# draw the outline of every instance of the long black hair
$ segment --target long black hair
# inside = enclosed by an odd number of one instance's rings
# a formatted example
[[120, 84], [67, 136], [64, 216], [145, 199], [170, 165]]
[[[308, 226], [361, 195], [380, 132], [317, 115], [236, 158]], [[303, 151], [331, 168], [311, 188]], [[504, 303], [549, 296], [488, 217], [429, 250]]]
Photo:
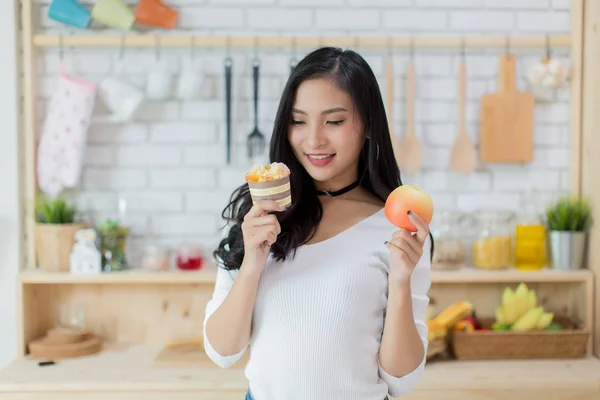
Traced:
[[[360, 116], [367, 137], [359, 157], [358, 174], [364, 177], [361, 182], [361, 186], [384, 202], [392, 191], [402, 184], [399, 169], [394, 157], [384, 104], [376, 77], [367, 62], [356, 52], [335, 47], [322, 47], [311, 52], [298, 63], [288, 80], [281, 96], [270, 143], [269, 162], [283, 162], [289, 167], [291, 174], [290, 184], [293, 203], [286, 211], [277, 214], [281, 227], [281, 232], [270, 250], [275, 260], [284, 260], [300, 246], [310, 240], [322, 217], [322, 206], [317, 196], [315, 186], [311, 177], [297, 159], [288, 140], [288, 130], [291, 123], [291, 112], [296, 91], [300, 84], [307, 80], [321, 78], [329, 79], [350, 96]], [[229, 232], [221, 241], [213, 254], [226, 270], [239, 269], [244, 257], [244, 246], [241, 228], [244, 216], [253, 205], [247, 184], [243, 184], [234, 191], [228, 204], [222, 212], [222, 216], [229, 226]], [[432, 241], [431, 256], [433, 255], [433, 237]]]

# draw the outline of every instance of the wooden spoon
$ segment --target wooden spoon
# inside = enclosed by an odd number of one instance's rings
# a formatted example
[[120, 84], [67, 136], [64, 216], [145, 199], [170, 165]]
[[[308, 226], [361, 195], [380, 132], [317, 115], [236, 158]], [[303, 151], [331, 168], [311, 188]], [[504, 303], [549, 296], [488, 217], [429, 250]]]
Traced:
[[414, 124], [415, 78], [414, 63], [412, 59], [408, 66], [407, 77], [407, 132], [400, 148], [400, 154], [402, 154], [402, 162], [401, 164], [403, 172], [410, 174], [415, 174], [420, 170], [423, 158], [421, 146], [415, 134]]
[[394, 97], [393, 93], [394, 79], [394, 71], [392, 57], [389, 57], [386, 68], [386, 104], [388, 120], [390, 140], [391, 140], [392, 147], [397, 164], [400, 165], [401, 156], [400, 155], [400, 146], [396, 136], [395, 135], [393, 127], [393, 119]]
[[466, 130], [465, 114], [466, 92], [466, 66], [463, 58], [459, 66], [459, 88], [458, 92], [459, 102], [458, 131], [451, 150], [450, 161], [450, 169], [456, 172], [470, 172], [474, 170], [476, 161], [476, 151]]

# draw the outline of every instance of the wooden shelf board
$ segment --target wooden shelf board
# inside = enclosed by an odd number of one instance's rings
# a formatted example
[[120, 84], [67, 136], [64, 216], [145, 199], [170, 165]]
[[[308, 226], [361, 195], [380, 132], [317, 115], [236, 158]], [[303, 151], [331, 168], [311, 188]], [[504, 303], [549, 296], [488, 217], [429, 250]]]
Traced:
[[459, 270], [451, 271], [432, 271], [432, 279], [433, 283], [485, 283], [504, 282], [504, 283], [517, 282], [586, 282], [593, 279], [593, 272], [586, 269], [567, 271], [555, 270], [546, 268], [538, 271], [527, 271], [519, 270], [514, 268], [502, 270], [485, 270], [467, 267]]
[[[175, 270], [155, 272], [138, 270], [131, 270], [119, 272], [104, 273], [97, 275], [74, 275], [67, 272], [49, 272], [38, 270], [25, 270], [20, 275], [20, 281], [24, 284], [211, 284], [215, 282], [216, 271], [215, 267], [208, 267], [199, 271], [179, 271]], [[574, 271], [562, 271], [546, 269], [539, 271], [522, 271], [513, 269], [493, 271], [481, 270], [473, 268], [465, 268], [454, 271], [432, 271], [432, 282], [438, 284], [461, 283], [490, 283], [501, 282], [505, 283], [518, 282], [587, 282], [593, 279], [593, 272], [587, 269]]]
[[[157, 347], [135, 346], [118, 349], [108, 347], [99, 354], [78, 359], [60, 360], [53, 366], [39, 367], [36, 360], [26, 357], [18, 359], [0, 372], [0, 393], [23, 392], [68, 392], [91, 391], [97, 392], [158, 391], [236, 391], [243, 392], [248, 388], [243, 368], [222, 369], [216, 366], [203, 368], [155, 367], [153, 361], [161, 349]], [[423, 381], [417, 390], [503, 390], [509, 385], [511, 390], [600, 390], [600, 359], [590, 358], [567, 360], [508, 360], [486, 361], [440, 361], [428, 363]]]
[[91, 275], [87, 275], [71, 274], [67, 272], [49, 272], [37, 270], [29, 270], [23, 271], [20, 275], [20, 281], [25, 284], [214, 284], [215, 280], [216, 272], [215, 268], [205, 268], [199, 271], [181, 271], [177, 270], [161, 271], [145, 271], [137, 269]]
[[[88, 33], [68, 34], [37, 34], [33, 36], [33, 44], [37, 47], [83, 46], [96, 47], [157, 47], [179, 47], [200, 46], [223, 47], [227, 46], [238, 47], [280, 47], [289, 46], [312, 47], [324, 45], [369, 47], [408, 46], [413, 45], [417, 47], [459, 47], [463, 45], [467, 47], [505, 47], [507, 43], [507, 37], [503, 35], [473, 35], [464, 37], [428, 36], [412, 38], [408, 36], [350, 37], [345, 36], [337, 37], [319, 37], [245, 36], [191, 35], [184, 32], [165, 35], [142, 34], [135, 32], [122, 35], [108, 34], [96, 34], [93, 30]], [[571, 39], [570, 35], [551, 35], [535, 34], [513, 36], [508, 39], [510, 48], [523, 47], [545, 47], [548, 39], [552, 47], [570, 45]]]

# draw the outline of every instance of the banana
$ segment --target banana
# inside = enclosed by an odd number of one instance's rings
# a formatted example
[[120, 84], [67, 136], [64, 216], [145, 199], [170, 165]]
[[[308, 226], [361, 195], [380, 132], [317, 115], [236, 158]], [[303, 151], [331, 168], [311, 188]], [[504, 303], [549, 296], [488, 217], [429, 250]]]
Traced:
[[504, 312], [502, 307], [498, 307], [496, 310], [496, 322], [499, 324], [507, 324], [506, 319], [504, 315]]
[[518, 286], [514, 293], [515, 300], [515, 304], [516, 312], [518, 316], [517, 318], [521, 317], [527, 313], [530, 310], [529, 305], [529, 291], [525, 283], [521, 282]]
[[552, 322], [554, 314], [551, 312], [546, 312], [548, 313], [543, 313], [539, 319], [536, 326], [536, 329], [546, 329]]
[[550, 312], [545, 312], [543, 307], [539, 306], [536, 292], [529, 289], [525, 283], [521, 282], [514, 291], [510, 288], [506, 287], [502, 295], [502, 303], [496, 310], [496, 323], [499, 325], [506, 325], [511, 326], [511, 330], [516, 331], [526, 331], [536, 329], [545, 329], [552, 323], [554, 314]]
[[530, 310], [524, 315], [520, 318], [512, 325], [511, 330], [516, 331], [528, 331], [536, 328], [541, 316], [544, 312], [543, 307], [537, 307]]
[[528, 310], [533, 308], [537, 307], [537, 296], [535, 292], [536, 291], [531, 290], [528, 294]]
[[518, 320], [520, 316], [517, 309], [517, 303], [516, 305], [517, 298], [513, 297], [507, 303], [503, 304], [502, 309], [503, 313], [506, 323], [511, 324], [515, 323]]
[[506, 304], [511, 302], [514, 297], [514, 293], [510, 287], [506, 287], [504, 290], [502, 297], [502, 305], [506, 305]]

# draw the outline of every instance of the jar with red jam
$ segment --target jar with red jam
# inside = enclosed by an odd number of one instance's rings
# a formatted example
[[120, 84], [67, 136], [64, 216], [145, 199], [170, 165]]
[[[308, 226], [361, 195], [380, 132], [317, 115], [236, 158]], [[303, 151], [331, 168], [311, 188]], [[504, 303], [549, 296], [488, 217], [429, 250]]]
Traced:
[[183, 244], [177, 249], [175, 262], [179, 270], [191, 271], [195, 270], [199, 270], [203, 267], [204, 261], [201, 248], [197, 246], [189, 244]]

